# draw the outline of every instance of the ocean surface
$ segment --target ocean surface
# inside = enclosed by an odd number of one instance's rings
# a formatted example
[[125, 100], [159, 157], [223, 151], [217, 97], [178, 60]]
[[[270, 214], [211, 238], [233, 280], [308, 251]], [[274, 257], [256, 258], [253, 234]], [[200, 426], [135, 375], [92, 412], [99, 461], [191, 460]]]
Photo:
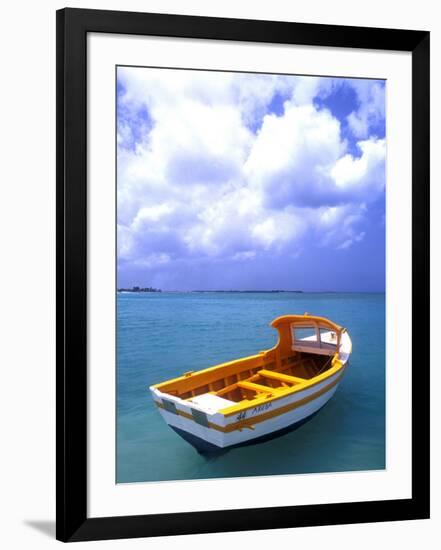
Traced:
[[[239, 293], [235, 292], [163, 293], [119, 293], [117, 297], [117, 464], [116, 479], [118, 483], [171, 480], [185, 480], [230, 477], [385, 469], [385, 295], [372, 293]], [[273, 346], [277, 340], [277, 332], [268, 325], [277, 315], [305, 313], [325, 316], [348, 329], [353, 343], [353, 351], [348, 369], [337, 391], [325, 407], [310, 421], [295, 431], [264, 443], [230, 450], [218, 456], [205, 458], [167, 426], [154, 405], [148, 386], [181, 374], [256, 353]]]

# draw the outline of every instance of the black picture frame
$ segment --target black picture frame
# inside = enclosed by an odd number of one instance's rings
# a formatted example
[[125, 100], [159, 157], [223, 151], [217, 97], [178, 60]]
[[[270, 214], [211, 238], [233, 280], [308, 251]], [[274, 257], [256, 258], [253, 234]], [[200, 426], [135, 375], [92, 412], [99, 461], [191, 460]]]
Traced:
[[[57, 473], [56, 538], [62, 541], [76, 541], [309, 526], [429, 518], [429, 32], [310, 24], [78, 9], [64, 9], [57, 12], [57, 78], [56, 82], [57, 140], [56, 162], [57, 194], [57, 412], [56, 435]], [[412, 495], [410, 499], [248, 509], [239, 511], [233, 510], [96, 518], [87, 518], [87, 204], [86, 37], [91, 32], [257, 42], [404, 51], [412, 54], [412, 372]]]

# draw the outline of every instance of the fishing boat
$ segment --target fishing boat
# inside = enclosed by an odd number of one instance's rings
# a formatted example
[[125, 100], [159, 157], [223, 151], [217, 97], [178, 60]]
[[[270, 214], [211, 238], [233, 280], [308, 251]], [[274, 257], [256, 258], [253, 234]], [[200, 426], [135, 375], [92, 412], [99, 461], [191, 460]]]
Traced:
[[280, 435], [298, 427], [313, 417], [333, 396], [344, 374], [352, 348], [351, 339], [346, 329], [325, 318], [306, 314], [300, 315], [287, 315], [276, 318], [270, 325], [278, 331], [278, 343], [272, 348], [253, 355], [194, 372], [189, 371], [176, 378], [150, 386], [155, 404], [167, 424], [201, 453], [214, 452], [233, 447], [260, 442]]

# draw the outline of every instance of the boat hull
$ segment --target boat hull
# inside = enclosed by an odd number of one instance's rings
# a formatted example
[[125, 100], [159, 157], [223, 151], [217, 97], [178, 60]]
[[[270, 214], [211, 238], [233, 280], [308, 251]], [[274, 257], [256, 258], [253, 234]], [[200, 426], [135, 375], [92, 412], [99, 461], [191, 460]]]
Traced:
[[284, 428], [282, 428], [274, 432], [251, 439], [223, 448], [211, 444], [205, 440], [198, 437], [190, 433], [172, 426], [170, 426], [176, 433], [189, 443], [201, 454], [218, 454], [234, 448], [263, 443], [279, 437], [296, 430], [315, 417], [319, 413], [321, 409], [320, 409], [307, 417]]
[[344, 372], [345, 366], [341, 371], [314, 386], [269, 403], [267, 407], [247, 411], [247, 426], [244, 428], [236, 414], [226, 418], [220, 414], [212, 415], [206, 425], [202, 425], [191, 413], [191, 408], [187, 411], [180, 405], [168, 410], [156, 397], [155, 401], [163, 418], [171, 428], [199, 451], [203, 453], [221, 451], [225, 449], [263, 441], [276, 437], [299, 427], [314, 416], [331, 398], [337, 389]]

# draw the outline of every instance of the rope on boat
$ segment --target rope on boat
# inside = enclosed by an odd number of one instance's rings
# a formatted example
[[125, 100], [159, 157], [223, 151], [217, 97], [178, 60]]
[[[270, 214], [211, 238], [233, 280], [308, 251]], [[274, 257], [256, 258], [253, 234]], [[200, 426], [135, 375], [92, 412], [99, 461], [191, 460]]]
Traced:
[[321, 374], [325, 369], [325, 367], [327, 367], [330, 362], [332, 362], [334, 356], [330, 356], [329, 358], [323, 365], [320, 369], [315, 376], [317, 376]]

